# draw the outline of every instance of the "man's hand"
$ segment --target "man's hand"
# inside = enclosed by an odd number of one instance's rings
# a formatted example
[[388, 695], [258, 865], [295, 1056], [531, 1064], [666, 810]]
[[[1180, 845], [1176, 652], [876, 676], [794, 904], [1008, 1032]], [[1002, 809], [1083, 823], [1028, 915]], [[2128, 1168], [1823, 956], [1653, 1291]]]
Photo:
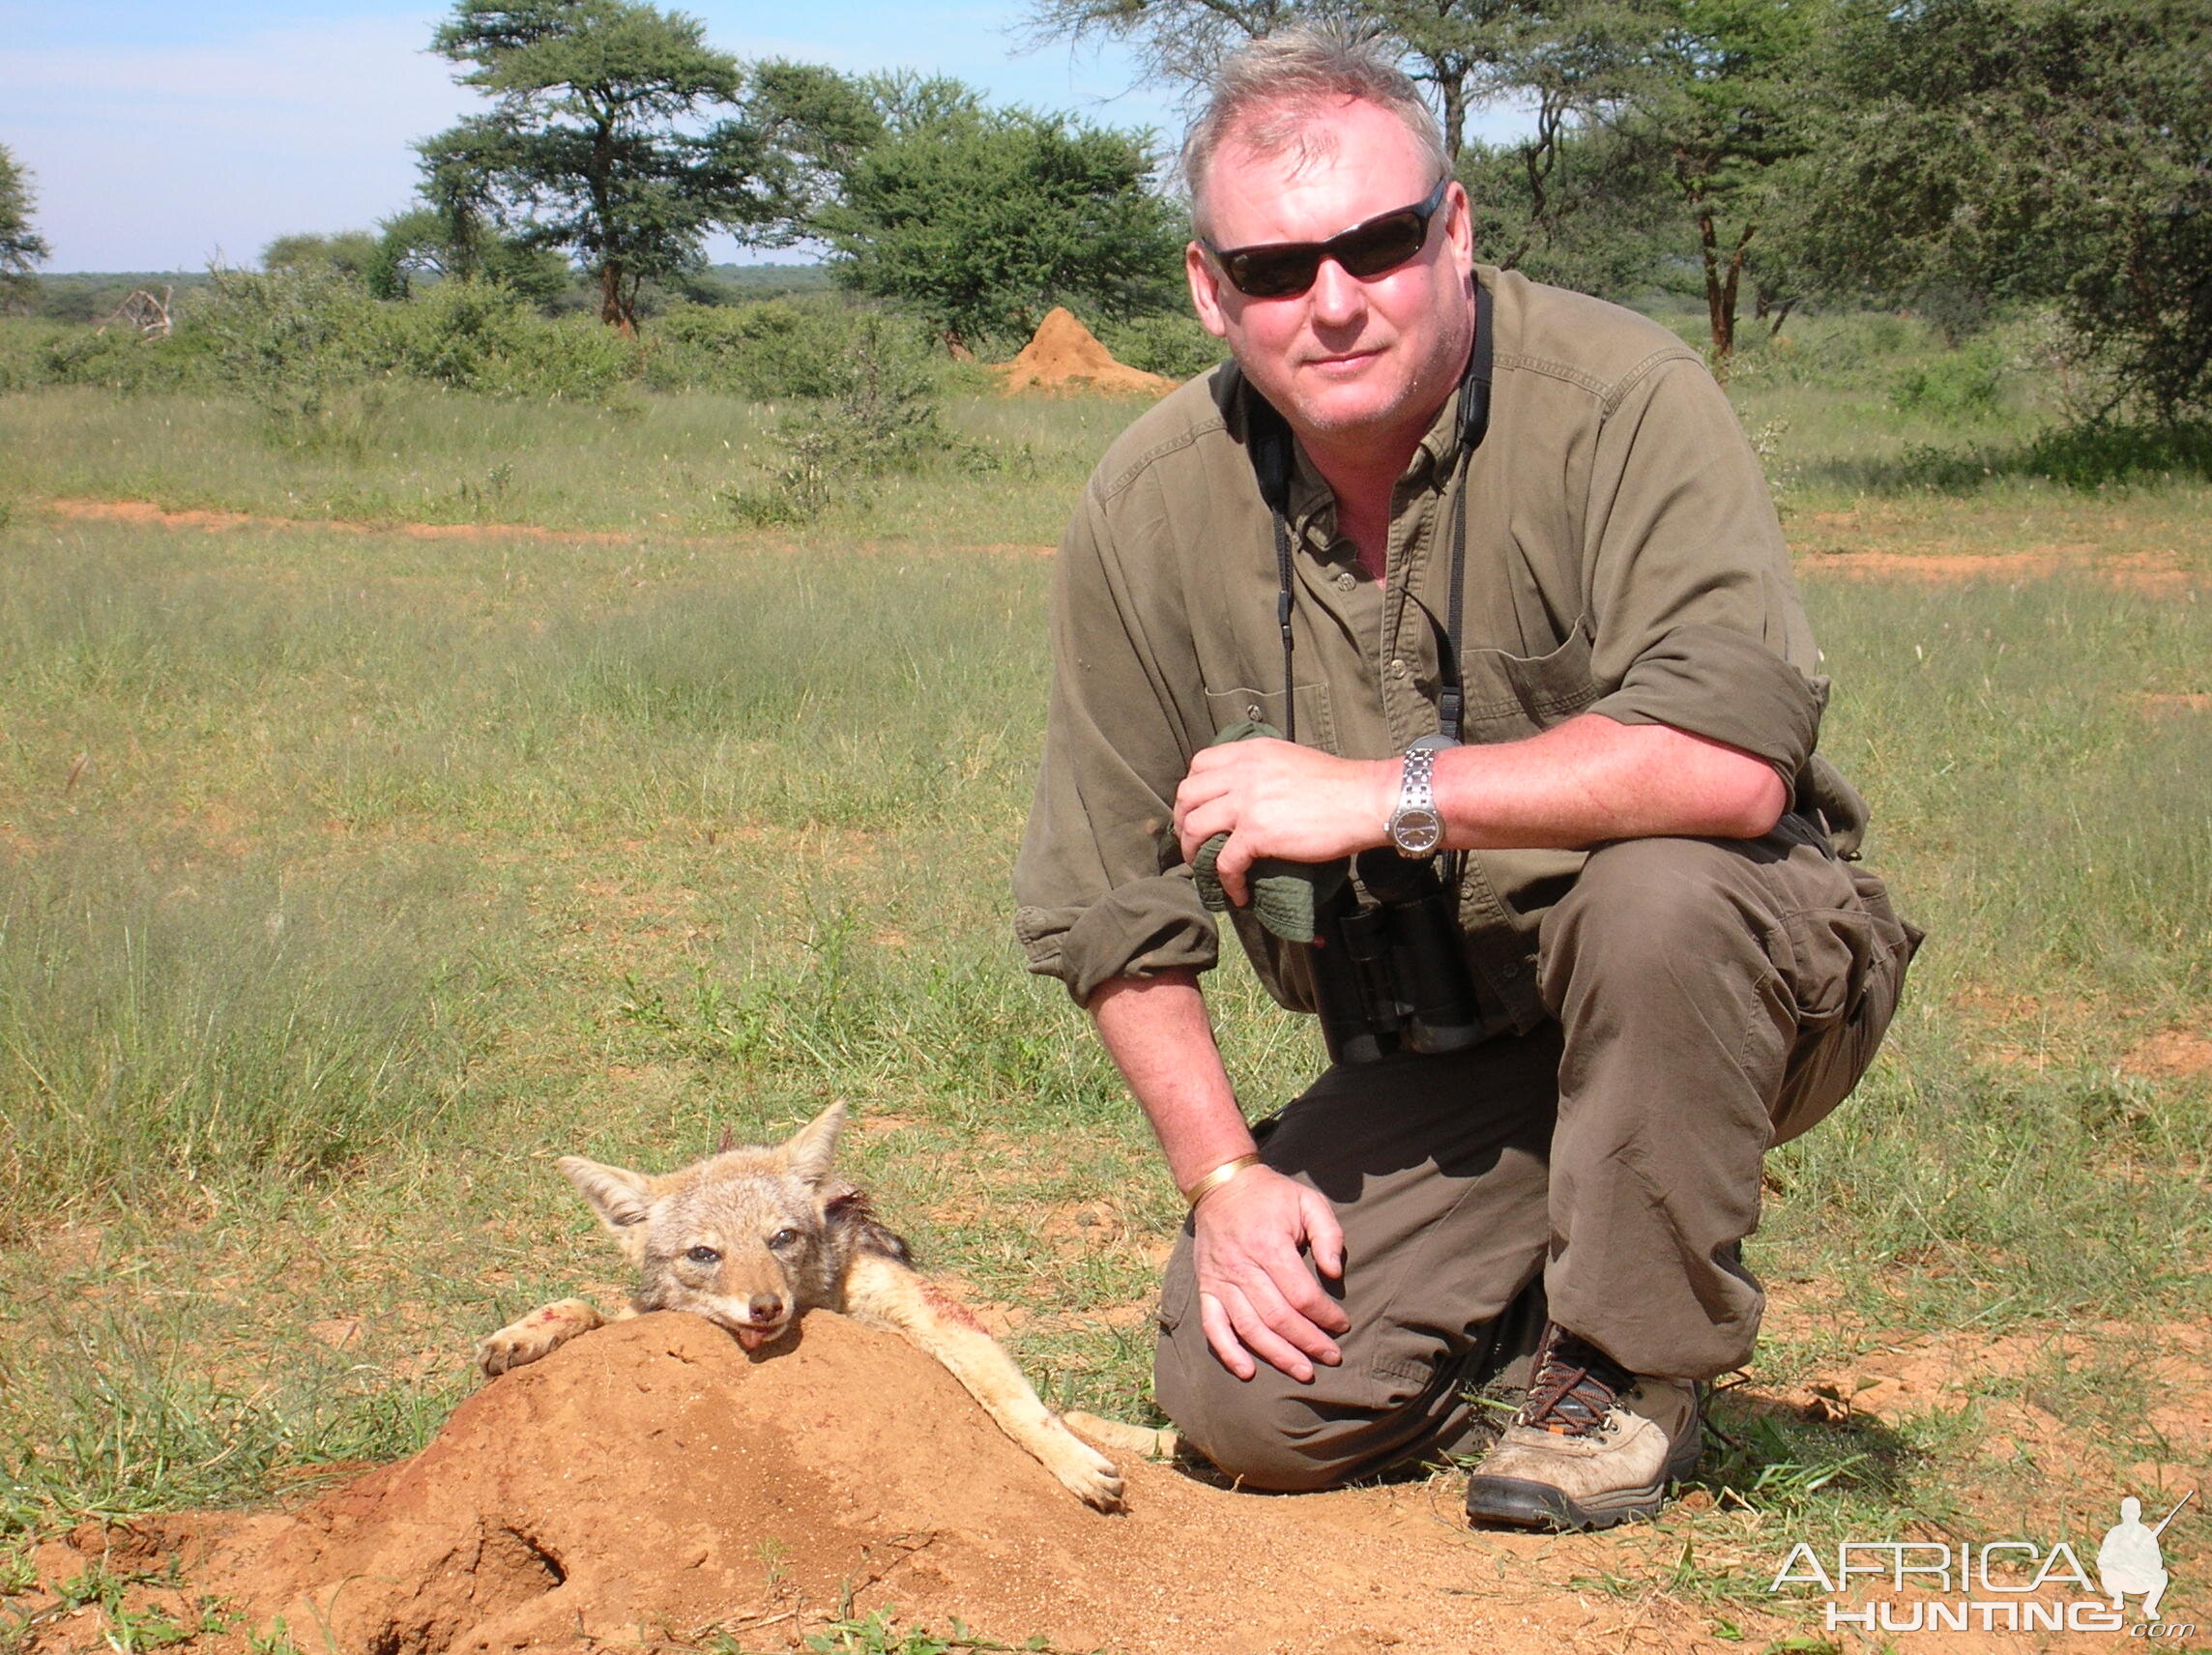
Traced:
[[1351, 1326], [1344, 1310], [1324, 1290], [1299, 1251], [1303, 1243], [1323, 1276], [1341, 1278], [1344, 1260], [1342, 1232], [1327, 1201], [1314, 1190], [1263, 1166], [1253, 1166], [1200, 1199], [1195, 1214], [1194, 1263], [1203, 1331], [1218, 1359], [1241, 1380], [1256, 1375], [1255, 1354], [1301, 1383], [1313, 1380], [1315, 1362], [1336, 1365], [1342, 1356], [1331, 1336]]
[[1226, 892], [1239, 907], [1250, 901], [1245, 875], [1253, 861], [1266, 856], [1301, 863], [1325, 863], [1384, 842], [1400, 770], [1400, 761], [1347, 761], [1311, 748], [1276, 740], [1253, 739], [1200, 750], [1177, 794], [1173, 824], [1186, 862], [1217, 832], [1231, 835], [1214, 866]]

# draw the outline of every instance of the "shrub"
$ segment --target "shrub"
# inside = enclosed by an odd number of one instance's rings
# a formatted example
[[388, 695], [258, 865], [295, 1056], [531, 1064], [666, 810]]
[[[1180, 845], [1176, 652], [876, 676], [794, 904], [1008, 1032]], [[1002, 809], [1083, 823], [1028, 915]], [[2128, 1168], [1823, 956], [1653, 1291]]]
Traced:
[[172, 389], [206, 375], [208, 365], [203, 342], [188, 336], [146, 340], [125, 326], [101, 332], [89, 327], [31, 318], [0, 318], [0, 392], [29, 390], [47, 385], [83, 384], [123, 392]]
[[424, 287], [418, 298], [378, 307], [379, 327], [388, 339], [389, 369], [433, 383], [494, 395], [599, 399], [636, 376], [640, 355], [636, 342], [593, 320], [577, 317], [550, 320], [537, 313], [523, 297], [498, 283], [449, 280]]
[[845, 348], [820, 366], [820, 382], [833, 388], [830, 395], [784, 419], [778, 429], [790, 456], [769, 491], [742, 491], [727, 497], [731, 510], [744, 523], [763, 525], [805, 522], [820, 514], [842, 492], [865, 493], [865, 481], [888, 472], [916, 470], [929, 459], [973, 449], [940, 423], [940, 372], [912, 331], [883, 316], [861, 312]]
[[1182, 381], [1208, 371], [1228, 357], [1226, 345], [1206, 331], [1193, 315], [1178, 312], [1156, 312], [1118, 323], [1104, 323], [1096, 334], [1116, 359], [1130, 366]]
[[1891, 401], [1900, 411], [1952, 419], [1983, 419], [1999, 411], [2002, 389], [2011, 367], [2006, 352], [1995, 340], [1982, 336], [1961, 349], [1947, 351], [1900, 370], [1892, 381]]
[[221, 270], [187, 310], [186, 332], [205, 341], [218, 376], [260, 408], [276, 440], [293, 446], [316, 447], [332, 441], [359, 442], [375, 410], [354, 392], [382, 367], [375, 304], [362, 288], [330, 269], [283, 269], [262, 274]]
[[684, 302], [673, 304], [649, 327], [646, 376], [653, 389], [714, 391], [759, 400], [834, 399], [845, 392], [848, 356], [861, 337], [888, 329], [899, 335], [901, 348], [926, 355], [928, 348], [920, 328], [835, 300], [779, 300], [711, 307]]

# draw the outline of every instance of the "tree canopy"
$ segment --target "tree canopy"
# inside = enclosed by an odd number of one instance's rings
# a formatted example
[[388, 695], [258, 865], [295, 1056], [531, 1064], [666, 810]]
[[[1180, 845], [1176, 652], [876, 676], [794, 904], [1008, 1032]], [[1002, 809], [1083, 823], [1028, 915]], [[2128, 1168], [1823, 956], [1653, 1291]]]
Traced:
[[5, 146], [0, 146], [0, 283], [29, 277], [36, 265], [49, 256], [49, 247], [31, 227], [35, 197], [29, 173], [15, 161]]
[[325, 271], [357, 281], [365, 281], [378, 256], [378, 235], [370, 231], [349, 231], [331, 234], [296, 233], [276, 237], [264, 248], [260, 259], [265, 270]]
[[2212, 15], [2193, 0], [1914, 0], [1903, 6], [1848, 0], [1831, 41], [1822, 96], [1817, 101], [1818, 145], [1793, 176], [1796, 255], [1829, 290], [1899, 301], [1955, 286], [1987, 300], [2055, 303], [2081, 355], [2110, 371], [2107, 412], [2131, 402], [2162, 420], [2212, 408]]
[[525, 246], [564, 249], [598, 283], [604, 321], [633, 327], [639, 284], [698, 262], [705, 235], [717, 227], [756, 241], [789, 240], [822, 181], [869, 131], [865, 102], [830, 72], [787, 64], [745, 69], [733, 56], [707, 46], [699, 20], [636, 0], [462, 0], [433, 38], [432, 49], [470, 70], [457, 78], [494, 98], [494, 108], [421, 144], [426, 197], [451, 220], [482, 219]]
[[1712, 355], [1721, 362], [1732, 354], [1741, 285], [1762, 228], [1774, 215], [1780, 165], [1804, 153], [1817, 50], [1833, 12], [1832, 0], [1644, 0], [1649, 36], [1615, 69], [1610, 108], [1597, 106], [1604, 124], [1661, 163], [1694, 224], [1703, 270]]
[[817, 212], [812, 222], [835, 250], [841, 280], [861, 292], [900, 302], [927, 316], [956, 342], [1008, 334], [1027, 336], [1053, 305], [1064, 304], [1093, 320], [1118, 319], [1179, 305], [1181, 249], [1187, 233], [1181, 211], [1146, 188], [1154, 164], [1149, 135], [1093, 127], [1064, 115], [985, 107], [976, 95], [953, 81], [880, 81], [875, 89], [885, 135], [849, 165], [839, 199]]

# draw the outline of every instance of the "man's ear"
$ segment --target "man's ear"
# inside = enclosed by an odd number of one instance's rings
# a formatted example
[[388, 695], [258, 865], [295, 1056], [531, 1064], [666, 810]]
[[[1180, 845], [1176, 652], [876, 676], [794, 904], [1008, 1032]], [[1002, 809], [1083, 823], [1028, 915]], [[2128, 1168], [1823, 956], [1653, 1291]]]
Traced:
[[1215, 337], [1224, 338], [1228, 335], [1228, 323], [1222, 307], [1219, 284], [1221, 279], [1208, 255], [1198, 242], [1193, 241], [1186, 246], [1185, 260], [1186, 276], [1195, 311], [1203, 327]]
[[646, 1175], [604, 1165], [577, 1156], [564, 1156], [557, 1163], [610, 1231], [621, 1236], [648, 1216], [650, 1202], [650, 1181]]
[[1477, 250], [1474, 247], [1470, 202], [1463, 186], [1455, 180], [1446, 189], [1445, 207], [1448, 215], [1446, 234], [1451, 246], [1452, 254], [1463, 275], [1471, 273]]
[[797, 1133], [783, 1147], [781, 1151], [791, 1172], [808, 1185], [819, 1185], [827, 1176], [832, 1160], [837, 1139], [848, 1114], [842, 1102], [831, 1105]]

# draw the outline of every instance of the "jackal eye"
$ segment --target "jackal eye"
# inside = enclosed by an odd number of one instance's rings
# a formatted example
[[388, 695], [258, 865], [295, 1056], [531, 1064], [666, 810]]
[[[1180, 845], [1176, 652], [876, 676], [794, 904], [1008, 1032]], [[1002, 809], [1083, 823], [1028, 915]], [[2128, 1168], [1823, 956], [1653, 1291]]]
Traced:
[[780, 1250], [795, 1244], [800, 1238], [800, 1234], [796, 1229], [782, 1228], [769, 1237], [767, 1244], [771, 1250]]
[[720, 1262], [721, 1255], [716, 1249], [703, 1244], [691, 1247], [684, 1256], [690, 1261], [701, 1265], [710, 1265]]

